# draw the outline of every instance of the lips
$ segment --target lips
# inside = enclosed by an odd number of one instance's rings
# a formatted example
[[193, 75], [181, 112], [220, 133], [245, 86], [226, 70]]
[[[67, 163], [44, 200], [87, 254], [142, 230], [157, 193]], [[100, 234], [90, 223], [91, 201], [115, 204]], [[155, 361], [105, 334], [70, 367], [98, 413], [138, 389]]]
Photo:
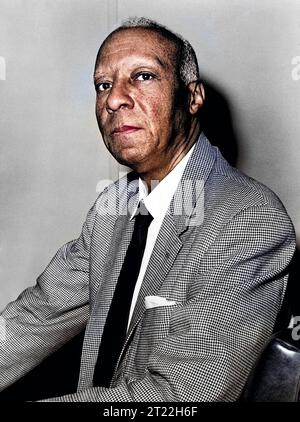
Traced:
[[121, 134], [126, 134], [131, 133], [142, 129], [139, 127], [134, 126], [130, 125], [123, 125], [118, 127], [113, 130], [112, 134], [116, 135]]

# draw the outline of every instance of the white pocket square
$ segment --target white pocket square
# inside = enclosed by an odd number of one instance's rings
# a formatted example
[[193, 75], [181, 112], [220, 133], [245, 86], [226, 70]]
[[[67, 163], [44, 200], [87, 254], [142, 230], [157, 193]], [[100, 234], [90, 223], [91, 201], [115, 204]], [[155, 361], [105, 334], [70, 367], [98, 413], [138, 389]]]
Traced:
[[158, 296], [146, 296], [145, 299], [145, 305], [146, 309], [149, 309], [157, 307], [167, 306], [171, 306], [176, 304], [176, 302], [171, 300], [167, 300], [166, 298]]

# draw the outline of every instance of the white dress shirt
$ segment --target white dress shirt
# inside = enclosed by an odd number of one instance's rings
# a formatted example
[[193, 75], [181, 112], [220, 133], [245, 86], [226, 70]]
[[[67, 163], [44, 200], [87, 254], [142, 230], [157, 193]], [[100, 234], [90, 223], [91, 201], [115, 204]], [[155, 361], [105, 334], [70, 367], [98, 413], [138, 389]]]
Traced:
[[[133, 312], [145, 273], [158, 235], [162, 223], [174, 194], [177, 188], [189, 159], [192, 154], [195, 145], [194, 145], [183, 158], [165, 178], [159, 182], [152, 191], [148, 194], [147, 184], [140, 178], [139, 181], [139, 201], [143, 201], [149, 213], [152, 215], [153, 219], [148, 229], [146, 244], [141, 265], [132, 300], [131, 305], [128, 323], [128, 328], [130, 323]], [[134, 216], [137, 209], [136, 208], [131, 215], [131, 220]]]

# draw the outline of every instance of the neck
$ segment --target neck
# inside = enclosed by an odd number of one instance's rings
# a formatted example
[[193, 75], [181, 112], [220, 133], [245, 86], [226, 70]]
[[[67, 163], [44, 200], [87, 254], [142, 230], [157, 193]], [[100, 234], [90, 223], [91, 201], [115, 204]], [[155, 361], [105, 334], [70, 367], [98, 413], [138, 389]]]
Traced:
[[192, 122], [189, 135], [180, 137], [169, 149], [166, 154], [166, 164], [162, 166], [160, 164], [158, 167], [146, 172], [139, 173], [142, 180], [146, 182], [148, 189], [149, 194], [153, 186], [153, 181], [155, 181], [154, 185], [159, 182], [170, 173], [183, 158], [188, 152], [198, 139], [201, 131], [200, 126], [198, 119]]

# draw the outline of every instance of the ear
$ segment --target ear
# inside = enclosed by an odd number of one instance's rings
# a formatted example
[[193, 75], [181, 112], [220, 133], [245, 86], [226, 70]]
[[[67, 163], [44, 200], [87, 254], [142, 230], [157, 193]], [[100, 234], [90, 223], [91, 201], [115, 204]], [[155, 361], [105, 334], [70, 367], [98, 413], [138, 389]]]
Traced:
[[203, 105], [204, 104], [205, 96], [205, 92], [203, 84], [198, 81], [196, 81], [189, 83], [187, 87], [189, 98], [189, 111], [192, 115], [196, 114]]

